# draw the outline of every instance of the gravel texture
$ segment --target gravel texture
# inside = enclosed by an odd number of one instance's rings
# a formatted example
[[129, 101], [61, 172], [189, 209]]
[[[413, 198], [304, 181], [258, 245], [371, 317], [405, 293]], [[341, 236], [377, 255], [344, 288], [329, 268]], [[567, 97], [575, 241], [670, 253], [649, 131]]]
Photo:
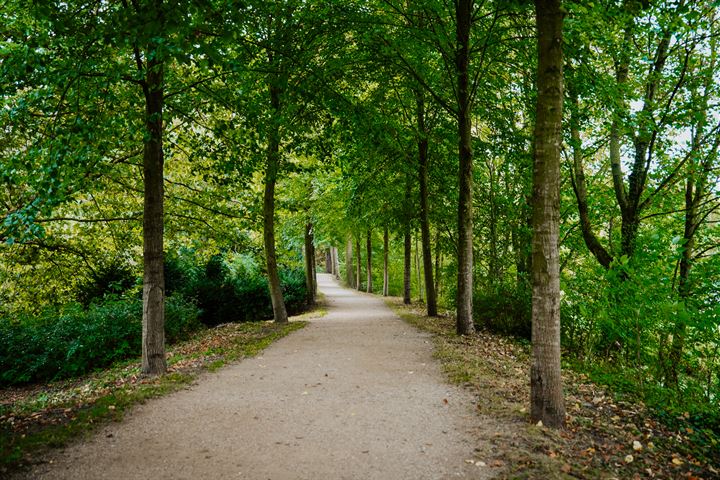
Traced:
[[54, 452], [27, 474], [28, 478], [47, 479], [273, 479], [364, 479], [401, 480], [468, 478], [489, 478], [490, 469], [472, 464], [483, 428], [469, 392], [448, 384], [433, 357], [431, 338], [402, 322], [378, 297], [341, 288], [328, 274], [319, 276], [319, 286], [328, 302], [328, 314], [267, 348], [260, 356], [227, 366], [215, 373], [203, 375], [194, 386], [134, 408], [122, 422], [104, 426], [90, 439]]

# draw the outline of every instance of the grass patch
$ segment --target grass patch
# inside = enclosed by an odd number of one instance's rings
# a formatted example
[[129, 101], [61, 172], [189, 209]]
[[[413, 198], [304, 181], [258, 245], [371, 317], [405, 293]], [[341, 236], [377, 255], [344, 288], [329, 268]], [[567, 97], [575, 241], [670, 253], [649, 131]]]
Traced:
[[0, 476], [31, 464], [36, 456], [48, 448], [66, 445], [69, 441], [86, 435], [107, 421], [119, 421], [133, 405], [182, 389], [194, 381], [203, 371], [215, 371], [228, 363], [256, 355], [275, 341], [305, 326], [308, 320], [324, 315], [325, 311], [321, 308], [305, 314], [299, 319], [280, 325], [270, 322], [258, 322], [227, 324], [198, 332], [189, 340], [175, 345], [167, 352], [168, 373], [158, 377], [142, 377], [139, 360], [120, 362], [107, 369], [77, 379], [47, 384], [0, 390]]

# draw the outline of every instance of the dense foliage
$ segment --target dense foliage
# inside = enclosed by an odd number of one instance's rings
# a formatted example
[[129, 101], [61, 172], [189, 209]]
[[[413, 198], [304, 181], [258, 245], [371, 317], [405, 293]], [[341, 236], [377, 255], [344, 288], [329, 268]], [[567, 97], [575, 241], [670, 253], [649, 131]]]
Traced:
[[[47, 307], [37, 315], [21, 315], [12, 319], [0, 317], [0, 384], [4, 385], [71, 377], [110, 365], [116, 361], [136, 356], [140, 346], [141, 334], [142, 300], [109, 297], [86, 308], [76, 303], [69, 303], [60, 308]], [[171, 296], [166, 301], [167, 314], [166, 318], [167, 340], [173, 342], [186, 338], [199, 328], [199, 312], [196, 306], [180, 296]]]

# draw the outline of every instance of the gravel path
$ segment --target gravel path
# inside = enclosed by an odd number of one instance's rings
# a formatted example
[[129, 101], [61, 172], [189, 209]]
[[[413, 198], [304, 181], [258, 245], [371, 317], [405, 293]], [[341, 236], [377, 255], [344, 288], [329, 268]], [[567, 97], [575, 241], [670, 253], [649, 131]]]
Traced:
[[328, 315], [270, 346], [262, 355], [225, 367], [216, 373], [203, 375], [193, 387], [134, 408], [121, 423], [111, 424], [101, 429], [92, 439], [57, 452], [29, 473], [29, 478], [48, 479], [273, 479], [356, 479], [401, 480], [468, 478], [486, 478], [489, 470], [465, 462], [474, 457], [480, 425], [469, 393], [447, 384], [433, 356], [430, 338], [402, 322], [380, 298], [340, 288], [328, 275], [319, 275], [319, 287], [328, 300]]

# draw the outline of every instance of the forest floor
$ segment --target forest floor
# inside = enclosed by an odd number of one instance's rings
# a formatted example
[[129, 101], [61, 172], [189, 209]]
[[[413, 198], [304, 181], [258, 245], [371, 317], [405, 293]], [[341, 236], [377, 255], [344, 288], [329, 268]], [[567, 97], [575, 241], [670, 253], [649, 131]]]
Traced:
[[567, 478], [596, 479], [707, 479], [720, 478], [720, 467], [717, 463], [718, 449], [695, 440], [699, 437], [684, 417], [674, 419], [675, 428], [668, 427], [639, 401], [617, 395], [590, 381], [587, 376], [567, 368], [563, 370], [567, 415], [567, 429], [556, 431], [530, 423], [528, 415], [530, 354], [529, 346], [510, 338], [481, 331], [472, 336], [456, 336], [455, 319], [449, 312], [435, 318], [426, 317], [422, 305], [403, 306], [401, 299], [391, 298], [386, 301], [398, 314], [412, 325], [433, 334], [436, 356], [442, 363], [445, 371], [452, 381], [462, 385], [476, 397], [479, 415], [492, 417], [506, 427], [491, 438], [495, 454], [494, 464], [505, 465], [499, 477], [538, 479]]
[[[106, 393], [83, 409], [50, 409], [53, 415], [77, 417], [99, 408], [99, 427], [90, 435], [63, 448], [28, 457], [31, 466], [13, 478], [62, 479], [139, 478], [178, 479], [211, 478], [266, 479], [470, 479], [503, 478], [551, 479], [718, 478], [713, 466], [696, 458], [686, 444], [687, 432], [671, 431], [655, 421], [642, 405], [617, 400], [579, 374], [565, 371], [569, 428], [560, 432], [528, 423], [528, 348], [503, 337], [482, 333], [468, 337], [455, 337], [452, 317], [425, 318], [419, 306], [403, 306], [398, 299], [387, 299], [395, 314], [380, 297], [341, 288], [327, 275], [320, 275], [319, 286], [325, 297], [326, 316], [311, 318], [308, 326], [260, 351], [272, 341], [305, 323], [292, 321], [287, 330], [273, 330], [273, 323], [258, 323], [254, 332], [237, 330], [242, 326], [224, 326], [173, 350], [173, 372], [162, 382], [148, 386], [129, 369], [101, 377], [113, 392], [113, 381], [137, 394], [126, 402], [124, 395]], [[0, 404], [13, 399], [16, 405], [28, 405], [39, 393], [23, 389], [0, 393]], [[32, 437], [34, 415], [15, 410], [0, 417], [7, 425], [8, 415]], [[76, 384], [72, 404], [82, 405], [83, 392], [92, 381]], [[140, 400], [169, 391], [175, 392], [130, 408]], [[224, 362], [245, 358], [217, 370]], [[35, 419], [53, 419], [43, 412]], [[123, 422], [102, 422], [107, 416]], [[230, 344], [254, 346], [229, 348]]]

